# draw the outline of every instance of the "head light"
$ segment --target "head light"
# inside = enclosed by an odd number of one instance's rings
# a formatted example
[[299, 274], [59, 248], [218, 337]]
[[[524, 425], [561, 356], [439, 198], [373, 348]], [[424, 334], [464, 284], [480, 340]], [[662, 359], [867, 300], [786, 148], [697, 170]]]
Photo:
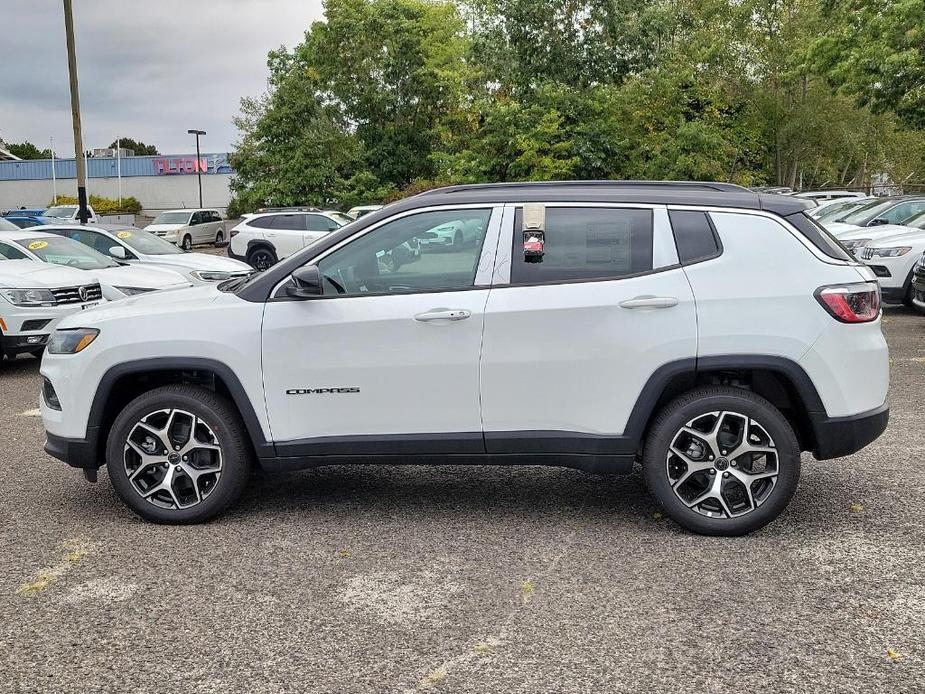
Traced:
[[869, 243], [872, 239], [861, 239], [843, 240], [842, 243], [848, 251], [853, 251], [860, 247], [864, 246]]
[[79, 328], [75, 329], [63, 329], [54, 331], [47, 345], [47, 351], [52, 354], [75, 354], [80, 352], [92, 343], [99, 334], [99, 330], [90, 328]]
[[223, 271], [197, 271], [191, 271], [191, 276], [198, 280], [210, 282], [224, 281], [231, 278], [231, 273]]
[[896, 247], [894, 248], [874, 248], [870, 250], [870, 257], [897, 257], [905, 255], [912, 250], [911, 247]]
[[6, 289], [0, 291], [4, 298], [11, 303], [18, 306], [51, 306], [55, 305], [56, 301], [55, 297], [51, 290], [45, 289]]

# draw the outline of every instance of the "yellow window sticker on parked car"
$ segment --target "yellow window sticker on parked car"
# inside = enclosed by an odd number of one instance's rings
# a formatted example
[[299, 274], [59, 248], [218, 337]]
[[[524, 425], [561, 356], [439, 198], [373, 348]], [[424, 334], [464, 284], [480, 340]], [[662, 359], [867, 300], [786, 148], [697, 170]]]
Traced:
[[33, 241], [28, 245], [28, 249], [34, 251], [43, 249], [48, 247], [48, 241]]
[[128, 231], [121, 231], [116, 234], [118, 239], [126, 239], [131, 237], [132, 236], [132, 232]]

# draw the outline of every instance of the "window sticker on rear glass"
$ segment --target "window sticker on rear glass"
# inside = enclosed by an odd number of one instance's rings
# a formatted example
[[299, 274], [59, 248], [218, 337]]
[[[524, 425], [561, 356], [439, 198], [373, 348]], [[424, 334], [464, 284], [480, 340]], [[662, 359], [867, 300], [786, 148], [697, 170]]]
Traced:
[[629, 221], [621, 219], [616, 219], [607, 223], [589, 223], [586, 227], [586, 263], [590, 265], [597, 264], [606, 264], [611, 266], [615, 269], [628, 270], [630, 266], [632, 230]]
[[132, 236], [132, 232], [128, 231], [121, 231], [116, 234], [118, 239], [127, 239], [131, 237]]
[[35, 251], [43, 249], [49, 246], [47, 241], [32, 241], [28, 246], [29, 250]]

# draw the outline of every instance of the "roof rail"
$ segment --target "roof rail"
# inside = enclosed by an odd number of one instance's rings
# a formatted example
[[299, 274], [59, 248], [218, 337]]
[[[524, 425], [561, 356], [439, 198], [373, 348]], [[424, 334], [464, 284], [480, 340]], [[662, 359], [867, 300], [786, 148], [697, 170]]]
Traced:
[[670, 190], [706, 190], [719, 192], [742, 193], [753, 193], [746, 188], [736, 184], [721, 182], [675, 181], [619, 180], [571, 180], [569, 181], [549, 181], [535, 182], [529, 181], [455, 185], [437, 188], [420, 193], [421, 196], [502, 188], [543, 187], [590, 187], [613, 188], [660, 188]]

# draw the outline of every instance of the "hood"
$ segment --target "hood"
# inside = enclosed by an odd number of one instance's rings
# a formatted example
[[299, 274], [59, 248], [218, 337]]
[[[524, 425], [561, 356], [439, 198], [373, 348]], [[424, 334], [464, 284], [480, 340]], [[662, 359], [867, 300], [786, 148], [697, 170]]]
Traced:
[[842, 234], [864, 228], [857, 225], [849, 224], [841, 222], [829, 222], [831, 223], [821, 222], [822, 226], [827, 230], [838, 238], [840, 238]]
[[[915, 230], [904, 233], [896, 234], [876, 239], [876, 243], [869, 244], [869, 247], [878, 247], [911, 246], [916, 253], [925, 250], [921, 247], [925, 244], [925, 230]], [[909, 229], [908, 227], [900, 227], [902, 228]]]
[[174, 230], [182, 228], [188, 225], [185, 223], [171, 223], [169, 224], [152, 224], [145, 227], [144, 226], [144, 230], [151, 232], [164, 231]]
[[143, 265], [133, 265], [108, 268], [94, 272], [101, 282], [114, 287], [129, 287], [145, 289], [161, 289], [187, 287], [191, 285], [185, 277], [177, 272], [165, 268], [151, 267]]
[[0, 287], [29, 289], [34, 288], [55, 288], [79, 286], [98, 283], [98, 275], [94, 272], [65, 267], [34, 260], [1, 260], [0, 265]]
[[155, 256], [144, 256], [147, 262], [154, 263], [161, 266], [182, 268], [186, 270], [200, 270], [234, 272], [253, 272], [252, 268], [247, 264], [230, 258], [199, 253], [184, 253], [182, 254]]
[[170, 291], [149, 293], [127, 298], [114, 302], [106, 303], [92, 311], [92, 319], [89, 312], [79, 312], [66, 317], [58, 327], [62, 328], [93, 327], [105, 322], [117, 322], [122, 319], [142, 315], [169, 313], [179, 315], [185, 312], [198, 309], [215, 301], [221, 294], [214, 284], [209, 284]]
[[856, 228], [838, 235], [839, 240], [845, 240], [868, 239], [877, 240], [885, 237], [918, 232], [917, 228], [900, 225], [880, 225], [882, 226]]

